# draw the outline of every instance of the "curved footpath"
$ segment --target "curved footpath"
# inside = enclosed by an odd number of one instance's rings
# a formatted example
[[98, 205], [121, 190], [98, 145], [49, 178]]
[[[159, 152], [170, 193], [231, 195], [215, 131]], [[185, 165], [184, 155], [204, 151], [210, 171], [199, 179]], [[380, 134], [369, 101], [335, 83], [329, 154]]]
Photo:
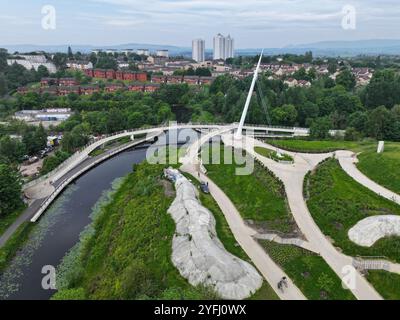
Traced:
[[400, 195], [399, 195], [380, 185], [375, 182], [363, 174], [356, 166], [358, 160], [356, 156], [353, 152], [341, 150], [342, 151], [336, 151], [335, 155], [339, 162], [343, 170], [351, 177], [356, 181], [367, 188], [379, 195], [383, 197], [400, 205]]
[[[282, 180], [284, 184], [290, 208], [294, 218], [298, 226], [308, 241], [341, 279], [346, 275], [345, 271], [348, 267], [353, 265], [353, 258], [345, 255], [339, 252], [321, 231], [313, 219], [306, 204], [303, 194], [303, 183], [306, 173], [314, 169], [321, 161], [333, 155], [331, 153], [323, 154], [303, 154], [284, 151], [294, 158], [294, 165], [289, 165], [281, 164], [260, 155], [254, 151], [254, 145], [272, 150], [276, 150], [277, 148], [249, 137], [243, 137], [243, 140], [235, 141], [231, 135], [226, 135], [222, 137], [225, 144], [234, 146], [235, 148], [244, 149], [250, 154], [257, 159]], [[355, 273], [355, 287], [349, 288], [357, 299], [364, 300], [381, 300], [382, 298], [368, 281], [358, 272]]]
[[[222, 131], [216, 131], [204, 136], [188, 148], [185, 158], [179, 159], [183, 164], [180, 169], [190, 174], [200, 181], [208, 182], [210, 193], [217, 203], [223, 213], [236, 240], [254, 264], [259, 271], [281, 299], [286, 300], [306, 300], [304, 295], [284, 272], [269, 256], [256, 240], [253, 238], [257, 233], [245, 224], [240, 214], [232, 202], [220, 188], [210, 179], [200, 171], [200, 165], [198, 157], [198, 152], [200, 147], [214, 136], [222, 134]], [[285, 275], [288, 279], [289, 285], [283, 292], [277, 289], [277, 284]]]

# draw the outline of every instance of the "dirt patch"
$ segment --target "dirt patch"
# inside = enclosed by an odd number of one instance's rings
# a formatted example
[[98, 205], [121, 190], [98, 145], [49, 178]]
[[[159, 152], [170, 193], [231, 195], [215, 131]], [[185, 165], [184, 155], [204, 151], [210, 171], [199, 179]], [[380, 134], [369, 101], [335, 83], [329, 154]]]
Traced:
[[165, 196], [169, 198], [175, 198], [176, 194], [174, 187], [171, 182], [170, 182], [166, 180], [162, 179], [161, 181], [160, 179], [160, 183], [163, 187]]

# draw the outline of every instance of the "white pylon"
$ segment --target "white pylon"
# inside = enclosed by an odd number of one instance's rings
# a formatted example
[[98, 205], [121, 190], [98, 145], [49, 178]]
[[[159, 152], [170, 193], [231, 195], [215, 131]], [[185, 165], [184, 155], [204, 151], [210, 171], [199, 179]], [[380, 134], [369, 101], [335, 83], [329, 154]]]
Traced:
[[240, 140], [242, 139], [242, 133], [244, 124], [247, 114], [248, 110], [251, 100], [254, 89], [258, 76], [260, 66], [263, 55], [263, 50], [262, 50], [257, 66], [255, 70], [253, 78], [249, 92], [246, 101], [245, 105], [237, 131], [235, 135], [235, 139]]

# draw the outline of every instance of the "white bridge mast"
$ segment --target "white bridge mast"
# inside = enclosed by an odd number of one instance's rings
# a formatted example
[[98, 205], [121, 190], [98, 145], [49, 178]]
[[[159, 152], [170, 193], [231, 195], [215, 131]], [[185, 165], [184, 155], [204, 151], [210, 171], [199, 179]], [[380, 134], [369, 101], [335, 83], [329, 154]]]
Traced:
[[249, 92], [246, 101], [245, 105], [237, 131], [235, 135], [235, 139], [242, 139], [242, 133], [244, 124], [247, 114], [248, 110], [251, 100], [254, 89], [258, 76], [260, 66], [263, 55], [263, 50], [262, 50], [257, 66], [255, 70], [253, 78]]

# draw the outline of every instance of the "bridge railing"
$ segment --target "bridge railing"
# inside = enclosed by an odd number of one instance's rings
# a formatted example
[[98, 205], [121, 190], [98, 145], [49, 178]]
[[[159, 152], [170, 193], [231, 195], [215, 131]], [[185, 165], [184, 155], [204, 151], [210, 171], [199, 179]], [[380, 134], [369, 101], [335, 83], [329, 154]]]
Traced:
[[[62, 170], [82, 155], [82, 152], [94, 144], [107, 139], [114, 136], [118, 136], [123, 134], [136, 133], [140, 133], [147, 130], [156, 129], [162, 129], [166, 130], [169, 128], [181, 127], [179, 128], [185, 127], [202, 126], [210, 128], [211, 127], [226, 127], [230, 126], [234, 127], [238, 125], [238, 123], [216, 123], [192, 122], [187, 123], [175, 123], [170, 126], [165, 123], [160, 125], [150, 126], [147, 125], [140, 128], [136, 128], [128, 129], [103, 135], [90, 140], [86, 145], [80, 148], [73, 154], [67, 159], [57, 167], [50, 172], [38, 178], [24, 184], [23, 190], [25, 190], [44, 181], [45, 181]], [[251, 124], [245, 124], [245, 127], [266, 128], [287, 130], [296, 131], [298, 130], [305, 131], [309, 129], [303, 128], [290, 127], [280, 126], [274, 126]]]

